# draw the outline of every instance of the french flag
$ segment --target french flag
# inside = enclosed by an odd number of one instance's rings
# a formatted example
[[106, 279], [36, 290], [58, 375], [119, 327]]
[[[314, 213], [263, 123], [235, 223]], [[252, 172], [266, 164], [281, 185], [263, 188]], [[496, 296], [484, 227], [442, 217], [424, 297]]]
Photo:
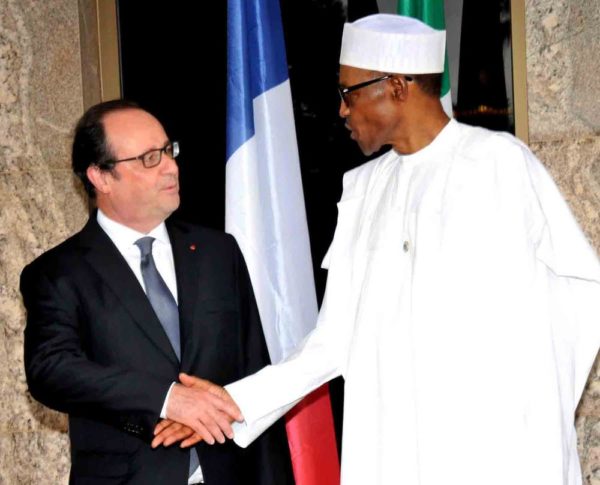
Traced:
[[[285, 358], [315, 326], [317, 318], [317, 306], [302, 186], [279, 0], [228, 0], [228, 40], [226, 176], [226, 231], [234, 235], [245, 257], [255, 293], [271, 359], [275, 364]], [[331, 409], [327, 387], [322, 387], [306, 398], [286, 416], [286, 425], [296, 485], [339, 484], [339, 467]]]

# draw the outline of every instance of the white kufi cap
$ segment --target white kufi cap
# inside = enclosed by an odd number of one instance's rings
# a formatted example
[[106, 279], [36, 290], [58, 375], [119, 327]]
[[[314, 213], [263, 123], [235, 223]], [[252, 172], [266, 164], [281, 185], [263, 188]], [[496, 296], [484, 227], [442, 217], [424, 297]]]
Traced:
[[374, 14], [344, 25], [340, 58], [340, 64], [359, 68], [387, 73], [417, 74], [440, 73], [444, 71], [445, 51], [445, 31], [435, 30], [422, 22], [413, 18], [390, 14]]

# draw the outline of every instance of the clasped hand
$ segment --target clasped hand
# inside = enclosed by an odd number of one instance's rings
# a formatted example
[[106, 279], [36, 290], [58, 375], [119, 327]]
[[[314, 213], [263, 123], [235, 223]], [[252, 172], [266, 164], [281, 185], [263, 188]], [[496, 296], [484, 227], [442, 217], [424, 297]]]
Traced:
[[173, 386], [167, 405], [167, 419], [160, 421], [154, 429], [154, 438], [151, 445], [154, 449], [160, 445], [169, 446], [179, 441], [182, 448], [192, 446], [202, 440], [209, 444], [224, 443], [226, 437], [232, 439], [234, 434], [230, 424], [234, 421], [242, 422], [243, 418], [240, 410], [224, 388], [208, 381], [182, 373], [179, 375], [180, 381]]

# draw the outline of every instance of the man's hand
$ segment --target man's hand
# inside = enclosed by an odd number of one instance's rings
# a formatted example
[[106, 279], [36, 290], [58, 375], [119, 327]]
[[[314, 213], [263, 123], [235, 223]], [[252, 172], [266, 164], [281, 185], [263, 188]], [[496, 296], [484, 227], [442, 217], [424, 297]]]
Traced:
[[202, 437], [189, 427], [171, 420], [166, 419], [159, 422], [155, 428], [154, 433], [155, 437], [152, 442], [151, 447], [155, 448], [162, 444], [164, 446], [169, 446], [177, 442], [181, 441], [180, 446], [182, 448], [190, 447], [202, 441]]
[[180, 373], [179, 376], [180, 382], [187, 387], [205, 390], [225, 400], [234, 404], [236, 409], [239, 414], [240, 419], [234, 419], [237, 421], [243, 421], [243, 418], [239, 409], [225, 388], [212, 383], [209, 381], [184, 373]]
[[180, 378], [181, 384], [174, 384], [167, 405], [167, 417], [172, 421], [188, 426], [208, 444], [214, 444], [215, 440], [221, 443], [225, 443], [225, 436], [233, 439], [233, 433], [230, 423], [235, 420], [241, 422], [243, 418], [239, 409], [226, 391], [222, 388], [208, 381], [181, 373]]

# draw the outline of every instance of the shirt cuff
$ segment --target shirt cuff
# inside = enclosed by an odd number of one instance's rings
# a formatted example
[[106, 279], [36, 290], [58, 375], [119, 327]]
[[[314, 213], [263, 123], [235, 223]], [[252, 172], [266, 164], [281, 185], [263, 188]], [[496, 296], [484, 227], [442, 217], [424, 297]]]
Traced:
[[167, 405], [172, 389], [175, 384], [175, 382], [173, 382], [169, 388], [168, 392], [167, 393], [161, 410], [160, 417], [162, 419], [167, 419]]

